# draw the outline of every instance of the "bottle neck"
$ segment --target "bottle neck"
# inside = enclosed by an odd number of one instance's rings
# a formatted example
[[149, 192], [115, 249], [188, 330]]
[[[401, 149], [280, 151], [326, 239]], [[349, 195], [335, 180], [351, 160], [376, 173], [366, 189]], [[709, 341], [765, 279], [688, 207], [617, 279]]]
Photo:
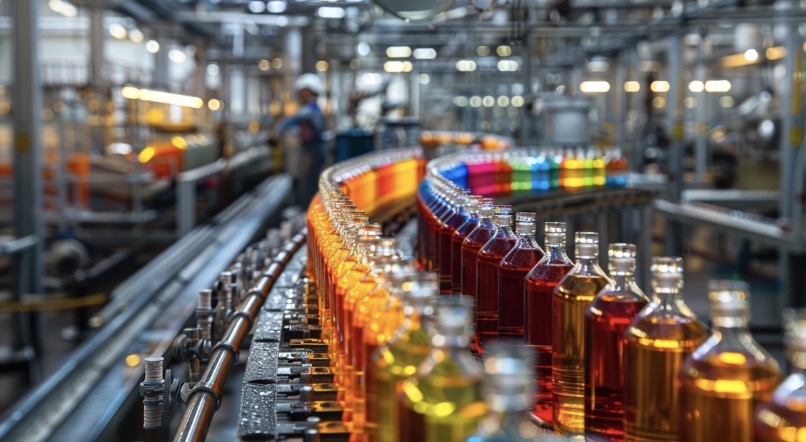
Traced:
[[548, 251], [547, 255], [551, 261], [563, 261], [567, 262], [571, 260], [566, 253], [564, 244], [560, 243], [552, 243], [545, 245]]
[[718, 315], [712, 314], [712, 327], [714, 331], [718, 331], [723, 334], [736, 334], [748, 331], [749, 325], [749, 320], [746, 314], [739, 313], [732, 315]]
[[634, 273], [630, 272], [611, 272], [610, 276], [613, 281], [613, 285], [616, 290], [623, 289], [635, 284], [635, 280]]
[[599, 274], [603, 273], [598, 263], [598, 257], [594, 255], [586, 255], [581, 257], [577, 257], [576, 262], [578, 269], [578, 274]]

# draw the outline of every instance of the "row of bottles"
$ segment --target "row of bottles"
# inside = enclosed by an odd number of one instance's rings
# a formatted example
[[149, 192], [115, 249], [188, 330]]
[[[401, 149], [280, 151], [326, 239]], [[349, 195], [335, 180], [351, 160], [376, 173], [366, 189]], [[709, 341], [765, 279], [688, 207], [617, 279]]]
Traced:
[[310, 233], [308, 274], [318, 283], [320, 321], [339, 389], [338, 401], [344, 410], [344, 419], [356, 441], [458, 441], [539, 440], [545, 432], [536, 426], [511, 425], [528, 422], [533, 400], [531, 363], [510, 347], [490, 347], [484, 367], [474, 357], [469, 344], [473, 335], [474, 301], [467, 296], [451, 295], [439, 296], [438, 274], [418, 271], [414, 262], [400, 258], [393, 239], [380, 237], [380, 227], [373, 224], [339, 192], [315, 197], [309, 209], [308, 222]]
[[473, 157], [461, 162], [457, 161], [440, 169], [440, 174], [460, 188], [468, 189], [475, 194], [483, 195], [536, 194], [554, 189], [575, 190], [584, 188], [605, 187], [617, 188], [627, 186], [628, 162], [619, 149], [613, 148], [603, 153], [597, 149], [589, 149], [571, 149], [529, 153], [523, 152], [509, 152], [505, 154], [495, 154]]
[[769, 411], [756, 415], [757, 406], [772, 399], [772, 392], [780, 380], [780, 370], [773, 359], [753, 340], [748, 330], [747, 291], [743, 283], [719, 282], [710, 287], [712, 331], [707, 328], [681, 300], [683, 266], [680, 257], [657, 257], [652, 259], [652, 298], [643, 293], [634, 280], [636, 248], [629, 244], [612, 244], [609, 249], [609, 275], [598, 266], [598, 235], [593, 232], [578, 232], [575, 237], [576, 263], [572, 263], [564, 251], [565, 224], [545, 223], [545, 250], [534, 241], [535, 213], [516, 213], [514, 232], [512, 208], [465, 192], [438, 180], [426, 180], [420, 186], [420, 267], [439, 272], [441, 293], [463, 293], [476, 301], [474, 351], [485, 356], [488, 343], [502, 337], [521, 339], [534, 355], [535, 396], [534, 413], [545, 424], [566, 435], [591, 434], [607, 440], [653, 441], [708, 440], [715, 433], [730, 435], [730, 440], [753, 440], [754, 419], [757, 433], [774, 421]]

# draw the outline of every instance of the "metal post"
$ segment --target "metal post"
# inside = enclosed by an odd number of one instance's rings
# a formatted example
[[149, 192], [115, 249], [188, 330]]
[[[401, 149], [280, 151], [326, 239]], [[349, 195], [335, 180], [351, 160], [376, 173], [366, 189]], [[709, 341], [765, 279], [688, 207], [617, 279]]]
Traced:
[[[683, 84], [681, 73], [682, 54], [681, 49], [682, 34], [677, 32], [668, 37], [667, 56], [668, 79], [670, 86], [667, 101], [667, 127], [671, 136], [671, 141], [669, 161], [670, 197], [673, 202], [679, 202], [684, 187], [683, 176], [683, 139], [682, 106]], [[682, 251], [682, 225], [676, 222], [668, 221], [666, 250], [669, 254], [679, 256]]]
[[[524, 95], [527, 99], [532, 98], [532, 59], [531, 36], [527, 29], [524, 36], [521, 53], [521, 66], [523, 77], [523, 83]], [[519, 145], [524, 146], [533, 144], [529, 142], [532, 123], [531, 115], [526, 111], [526, 106], [522, 106], [519, 111], [521, 119], [520, 136], [520, 140]]]
[[181, 178], [177, 180], [177, 213], [176, 217], [177, 233], [177, 237], [182, 237], [192, 230], [195, 224], [196, 206], [195, 181]]
[[[708, 141], [707, 137], [708, 129], [709, 102], [707, 94], [703, 91], [694, 94], [694, 98], [697, 100], [696, 113], [695, 165], [695, 182], [702, 183], [706, 172], [708, 159]], [[697, 51], [697, 64], [694, 69], [694, 80], [704, 83], [708, 77], [707, 66], [704, 60], [703, 48], [704, 44], [699, 44]]]
[[[42, 238], [43, 230], [42, 207], [42, 163], [41, 124], [42, 92], [38, 62], [39, 50], [39, 39], [37, 22], [39, 2], [34, 1], [12, 2], [14, 25], [14, 127], [14, 233], [16, 237], [34, 236], [37, 241], [36, 245], [14, 256], [15, 275], [13, 293], [13, 300], [20, 301], [22, 296], [33, 293], [39, 295], [42, 291]], [[40, 353], [41, 335], [41, 320], [37, 313], [21, 313], [15, 316], [15, 351], [32, 345], [36, 356]], [[38, 364], [35, 358], [29, 369], [31, 381], [35, 381], [39, 376]]]
[[91, 141], [90, 150], [96, 153], [102, 152], [106, 143], [106, 130], [103, 117], [106, 113], [106, 102], [105, 85], [103, 72], [104, 58], [104, 12], [103, 5], [98, 1], [91, 3], [90, 14], [90, 83], [92, 86], [92, 97], [98, 104], [98, 108], [93, 112], [99, 116], [91, 128]]
[[628, 100], [627, 93], [624, 86], [627, 80], [627, 68], [630, 58], [630, 54], [622, 52], [615, 59], [617, 66], [615, 77], [615, 83], [613, 86], [615, 90], [616, 105], [618, 110], [617, 118], [614, 122], [616, 129], [616, 146], [624, 150], [626, 141], [626, 124], [628, 109]]
[[167, 88], [170, 82], [170, 60], [169, 55], [171, 42], [168, 36], [168, 32], [165, 28], [158, 30], [158, 36], [157, 40], [159, 44], [159, 50], [156, 54], [155, 62], [154, 83], [159, 87]]

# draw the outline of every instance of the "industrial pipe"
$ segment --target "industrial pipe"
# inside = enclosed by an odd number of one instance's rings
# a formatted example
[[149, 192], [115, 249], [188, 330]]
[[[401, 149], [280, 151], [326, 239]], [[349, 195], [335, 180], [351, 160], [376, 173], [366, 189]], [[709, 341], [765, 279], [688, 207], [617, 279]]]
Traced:
[[188, 398], [188, 405], [180, 423], [179, 430], [174, 438], [174, 442], [204, 441], [214, 414], [220, 404], [223, 388], [230, 371], [236, 361], [240, 345], [250, 329], [268, 293], [296, 251], [305, 243], [306, 234], [304, 230], [292, 238], [275, 258], [262, 277], [249, 291], [246, 299], [235, 313], [225, 333], [214, 348], [209, 363], [198, 381], [190, 392]]

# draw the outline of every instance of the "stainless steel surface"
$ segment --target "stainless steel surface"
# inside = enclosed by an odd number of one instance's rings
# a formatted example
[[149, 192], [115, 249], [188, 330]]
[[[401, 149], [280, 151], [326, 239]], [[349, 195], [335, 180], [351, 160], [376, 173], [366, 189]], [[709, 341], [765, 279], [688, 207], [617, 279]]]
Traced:
[[199, 381], [190, 393], [190, 399], [174, 441], [179, 442], [201, 441], [205, 439], [213, 414], [218, 407], [221, 400], [221, 391], [231, 368], [235, 361], [240, 344], [251, 327], [259, 309], [272, 286], [292, 256], [305, 242], [305, 232], [296, 235], [286, 246], [283, 253], [273, 260], [273, 271], [263, 276], [272, 280], [272, 284], [261, 284], [262, 291], [252, 291], [250, 296], [234, 316], [234, 320], [230, 323], [226, 333], [215, 347], [211, 358]]

